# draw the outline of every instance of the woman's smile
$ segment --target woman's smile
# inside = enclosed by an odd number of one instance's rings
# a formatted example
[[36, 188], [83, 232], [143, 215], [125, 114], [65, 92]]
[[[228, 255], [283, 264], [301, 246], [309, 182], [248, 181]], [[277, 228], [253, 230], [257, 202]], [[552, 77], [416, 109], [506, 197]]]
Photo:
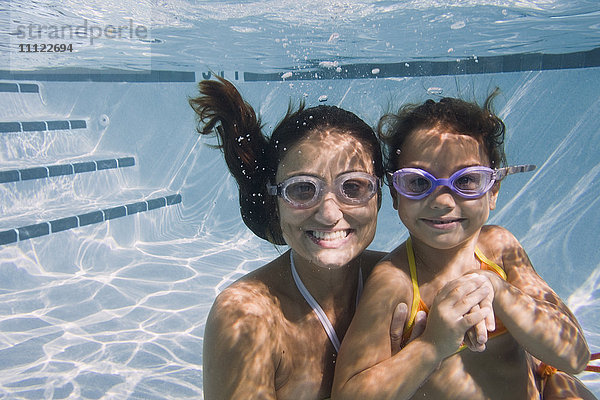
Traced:
[[[360, 254], [374, 238], [377, 214], [377, 196], [373, 196], [365, 204], [346, 204], [339, 200], [331, 189], [314, 206], [307, 208], [295, 208], [283, 199], [278, 198], [278, 206], [280, 225], [287, 244], [294, 249], [295, 254], [319, 266], [330, 268], [343, 267]], [[310, 134], [291, 148], [281, 162], [277, 172], [277, 182], [281, 182], [292, 177], [304, 175], [317, 177], [325, 182], [330, 188], [338, 176], [353, 172], [374, 173], [370, 155], [361, 144], [351, 137], [334, 131], [317, 131]], [[323, 148], [327, 148], [328, 152], [323, 152]]]

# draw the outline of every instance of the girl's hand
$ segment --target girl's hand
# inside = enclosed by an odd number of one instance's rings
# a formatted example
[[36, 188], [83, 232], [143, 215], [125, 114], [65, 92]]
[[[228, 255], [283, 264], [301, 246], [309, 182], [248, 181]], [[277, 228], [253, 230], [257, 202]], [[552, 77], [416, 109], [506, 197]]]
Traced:
[[488, 331], [491, 332], [495, 330], [495, 317], [492, 306], [494, 295], [494, 288], [491, 282], [488, 281], [485, 285], [489, 285], [490, 290], [490, 294], [470, 311], [474, 312], [480, 309], [488, 309], [483, 311], [487, 313], [486, 318], [468, 330], [465, 336], [464, 343], [471, 351], [482, 352], [486, 349], [486, 345], [488, 338]]
[[487, 321], [493, 320], [493, 314], [491, 306], [483, 305], [488, 304], [489, 296], [494, 292], [487, 277], [476, 274], [467, 274], [446, 284], [438, 293], [434, 299], [425, 329], [421, 338], [433, 344], [438, 349], [441, 357], [445, 358], [455, 353], [461, 345], [468, 330], [480, 324], [477, 334], [480, 337], [481, 323], [487, 325]]

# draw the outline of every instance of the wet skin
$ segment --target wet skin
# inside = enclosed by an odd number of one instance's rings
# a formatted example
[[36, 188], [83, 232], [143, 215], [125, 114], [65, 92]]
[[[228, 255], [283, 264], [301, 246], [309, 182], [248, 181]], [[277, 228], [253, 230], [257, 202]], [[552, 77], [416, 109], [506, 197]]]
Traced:
[[[535, 272], [525, 252], [515, 238], [505, 229], [495, 226], [482, 227], [496, 203], [499, 186], [477, 199], [463, 199], [443, 185], [423, 200], [410, 200], [393, 192], [395, 208], [412, 236], [421, 299], [431, 308], [424, 333], [395, 355], [390, 352], [388, 332], [392, 312], [400, 301], [411, 305], [413, 294], [405, 243], [392, 251], [373, 271], [339, 354], [332, 398], [407, 399], [411, 398], [456, 399], [533, 399], [539, 396], [525, 349], [544, 361], [568, 372], [579, 372], [587, 362], [589, 352], [577, 321], [555, 293]], [[489, 166], [489, 161], [481, 145], [472, 137], [437, 128], [413, 132], [405, 141], [397, 167], [421, 168], [439, 178], [447, 178], [459, 169], [473, 165]], [[488, 341], [483, 352], [464, 350], [455, 354], [468, 329], [486, 320], [487, 314], [482, 302], [492, 296], [493, 311], [510, 332]], [[481, 270], [474, 254], [475, 245], [507, 272], [508, 281], [504, 281], [494, 273]]]
[[[204, 342], [204, 390], [206, 399], [232, 399], [245, 398], [268, 399], [321, 399], [329, 396], [331, 388], [336, 357], [335, 351], [318, 319], [297, 289], [290, 273], [289, 251], [270, 263], [245, 276], [227, 288], [217, 297], [207, 320]], [[320, 203], [308, 209], [293, 208], [282, 199], [278, 199], [278, 212], [284, 237], [294, 252], [295, 266], [303, 283], [325, 311], [339, 337], [343, 337], [354, 313], [359, 267], [366, 278], [383, 253], [364, 251], [372, 240], [375, 232], [377, 212], [377, 194], [364, 205], [348, 205], [340, 203], [333, 193], [328, 192]], [[319, 131], [311, 134], [289, 149], [279, 165], [276, 178], [277, 183], [295, 175], [310, 175], [318, 177], [329, 184], [342, 173], [353, 171], [373, 172], [372, 160], [361, 144], [351, 137], [335, 131]]]

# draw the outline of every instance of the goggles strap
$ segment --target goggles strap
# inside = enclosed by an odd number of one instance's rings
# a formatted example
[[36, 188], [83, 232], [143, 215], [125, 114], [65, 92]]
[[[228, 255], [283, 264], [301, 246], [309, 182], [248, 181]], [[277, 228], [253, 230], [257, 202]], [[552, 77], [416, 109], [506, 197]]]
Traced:
[[531, 164], [526, 164], [522, 165], [519, 165], [502, 168], [499, 169], [495, 171], [496, 173], [496, 180], [499, 181], [501, 180], [508, 175], [517, 173], [528, 172], [533, 170], [537, 167], [536, 166]]

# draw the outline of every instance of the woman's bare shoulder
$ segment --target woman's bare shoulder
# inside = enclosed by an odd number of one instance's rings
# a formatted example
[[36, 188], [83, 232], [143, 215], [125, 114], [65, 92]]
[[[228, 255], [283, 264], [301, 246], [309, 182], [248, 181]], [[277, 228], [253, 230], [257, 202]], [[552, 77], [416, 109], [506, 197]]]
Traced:
[[[280, 302], [279, 293], [283, 292], [281, 287], [284, 283], [281, 278], [282, 274], [280, 262], [273, 261], [245, 275], [224, 289], [215, 299], [211, 312], [216, 309], [220, 315], [234, 315], [238, 317], [257, 317], [261, 318], [274, 315], [273, 310], [280, 308]], [[278, 276], [278, 280], [272, 278]]]

